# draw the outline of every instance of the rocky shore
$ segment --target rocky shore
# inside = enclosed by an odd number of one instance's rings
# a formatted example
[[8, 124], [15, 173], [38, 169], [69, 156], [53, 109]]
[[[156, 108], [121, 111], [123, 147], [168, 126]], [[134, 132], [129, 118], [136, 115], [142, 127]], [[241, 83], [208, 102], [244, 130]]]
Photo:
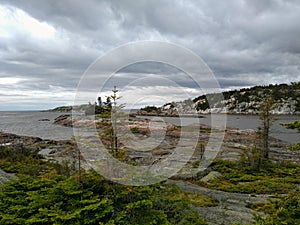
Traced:
[[149, 116], [166, 117], [184, 117], [199, 118], [203, 118], [204, 116], [200, 114], [196, 113], [177, 113], [176, 111], [174, 112], [159, 112], [161, 113], [155, 112], [149, 112], [141, 110], [138, 111], [138, 112], [131, 114], [134, 116]]
[[193, 193], [198, 193], [209, 196], [215, 199], [219, 202], [218, 206], [212, 207], [194, 207], [194, 209], [200, 213], [198, 214], [205, 219], [209, 224], [220, 225], [229, 225], [233, 223], [242, 223], [251, 224], [253, 221], [253, 214], [257, 214], [257, 212], [249, 208], [249, 205], [259, 202], [263, 203], [267, 201], [267, 199], [274, 198], [274, 196], [264, 195], [259, 195], [253, 196], [246, 194], [233, 193], [210, 189], [193, 184], [188, 182], [177, 180], [169, 180], [168, 182], [178, 185], [182, 191], [185, 191]]
[[47, 160], [59, 162], [66, 160], [67, 161], [73, 160], [76, 154], [75, 149], [76, 151], [76, 146], [71, 140], [55, 141], [57, 140], [42, 139], [37, 137], [25, 136], [20, 136], [13, 134], [0, 132], [0, 150], [3, 151], [3, 147], [7, 146], [12, 151], [16, 151], [24, 149], [28, 150], [34, 153], [37, 153], [43, 156]]
[[[230, 193], [221, 191], [213, 190], [195, 185], [185, 181], [186, 179], [196, 178], [204, 182], [208, 182], [222, 175], [208, 168], [201, 168], [201, 163], [203, 159], [203, 152], [212, 132], [220, 132], [216, 129], [203, 125], [201, 127], [197, 146], [189, 162], [174, 176], [168, 182], [177, 184], [184, 191], [188, 191], [194, 193], [199, 193], [210, 196], [219, 201], [219, 205], [215, 207], [195, 207], [201, 217], [205, 218], [210, 224], [228, 224], [239, 222], [247, 222], [251, 224], [254, 211], [249, 208], [249, 204], [256, 202], [265, 202], [266, 198], [273, 197], [262, 195], [252, 196], [245, 194]], [[128, 125], [130, 130], [138, 140], [144, 140], [154, 133], [165, 133], [165, 137], [159, 146], [148, 151], [140, 151], [128, 148], [129, 139], [119, 139], [119, 148], [125, 150], [129, 161], [137, 163], [139, 165], [151, 165], [163, 160], [172, 154], [181, 136], [190, 137], [192, 127], [182, 131], [180, 127], [169, 124], [165, 126], [152, 126], [150, 129], [148, 120], [139, 118], [130, 118]], [[76, 145], [71, 140], [67, 141], [60, 141], [48, 140], [35, 137], [19, 136], [12, 134], [4, 133], [0, 133], [0, 145], [2, 149], [8, 145], [11, 149], [20, 148], [26, 148], [43, 156], [47, 160], [61, 162], [65, 160], [71, 160], [76, 161], [77, 154]], [[254, 141], [256, 137], [254, 131], [246, 130], [227, 129], [224, 138], [220, 151], [218, 153], [217, 158], [235, 161], [240, 158]], [[87, 127], [96, 125], [97, 129], [106, 129], [110, 119], [105, 119], [97, 118], [95, 122], [93, 117], [79, 117], [75, 120], [69, 115], [62, 115], [54, 120], [54, 123], [63, 126]], [[296, 152], [285, 150], [286, 143], [273, 138], [270, 138], [270, 145], [271, 149], [270, 156], [275, 162], [290, 161], [300, 163], [300, 155]], [[0, 170], [0, 184], [16, 178], [13, 174], [8, 174]], [[87, 169], [90, 167], [83, 161], [82, 166]], [[103, 143], [108, 139], [102, 139]]]
[[[149, 121], [145, 119], [131, 117], [128, 122], [129, 129], [138, 139], [145, 140], [152, 134], [156, 133], [158, 134], [162, 133], [166, 134], [164, 139], [160, 145], [151, 151], [147, 152], [143, 151], [139, 152], [129, 148], [123, 147], [128, 145], [129, 140], [124, 139], [120, 139], [120, 147], [126, 150], [130, 159], [136, 162], [148, 165], [168, 157], [173, 151], [180, 136], [184, 136], [188, 137], [191, 133], [187, 130], [183, 131], [178, 127], [171, 124], [164, 127], [149, 127]], [[221, 159], [233, 160], [238, 160], [255, 140], [255, 133], [250, 130], [239, 130], [230, 128], [226, 130], [223, 143], [217, 157]], [[4, 133], [0, 133], [0, 145], [24, 146], [33, 150], [31, 151], [42, 151], [43, 154], [50, 153], [63, 153], [65, 147], [72, 145], [70, 141], [58, 141], [42, 139], [35, 137], [27, 137]], [[110, 119], [104, 119], [98, 118], [94, 121], [95, 118], [91, 116], [79, 116], [75, 121], [70, 114], [67, 115], [61, 115], [54, 120], [54, 123], [58, 125], [65, 126], [85, 127], [96, 126], [98, 130], [107, 129], [100, 124], [107, 124]], [[277, 139], [272, 138], [270, 139], [271, 149], [270, 156], [275, 161], [284, 161], [284, 160], [300, 163], [300, 155], [296, 152], [285, 150], [287, 144]], [[196, 148], [195, 153], [191, 159], [188, 167], [182, 170], [182, 176], [195, 176], [196, 172], [194, 167], [200, 159], [201, 155], [201, 148]], [[208, 141], [211, 134], [211, 128], [202, 124], [198, 141], [201, 145], [205, 145]], [[147, 141], [142, 142], [147, 144]]]
[[[172, 149], [176, 147], [176, 142], [180, 136], [188, 137], [192, 133], [187, 130], [181, 130], [180, 127], [169, 124], [167, 126], [161, 127], [149, 127], [149, 120], [134, 117], [129, 120], [127, 125], [131, 131], [135, 134], [137, 138], [144, 139], [148, 137], [151, 133], [166, 133], [165, 138], [159, 148], [155, 148], [152, 152], [140, 152], [130, 149], [126, 149], [130, 157], [134, 160], [148, 164], [150, 164], [158, 160], [161, 160], [171, 154], [172, 154]], [[227, 128], [222, 145], [217, 157], [223, 159], [237, 161], [253, 143], [256, 138], [254, 130], [239, 130], [232, 128]], [[98, 130], [107, 129], [101, 126], [101, 122], [106, 123], [110, 119], [103, 119], [99, 118], [94, 121], [94, 117], [80, 116], [76, 119], [72, 119], [71, 115], [62, 115], [55, 119], [54, 123], [58, 125], [80, 127], [88, 127], [95, 126]], [[287, 143], [277, 139], [270, 137], [270, 148], [271, 146], [270, 156], [273, 160], [278, 162], [286, 160], [300, 163], [300, 155], [295, 152], [286, 150]], [[218, 130], [212, 129], [206, 125], [201, 125], [198, 142], [204, 145], [206, 144], [211, 136], [211, 132], [218, 132]], [[199, 153], [196, 148], [195, 153], [191, 160], [191, 164], [200, 159]], [[120, 146], [126, 146], [128, 143], [122, 143], [122, 139], [120, 139]], [[123, 141], [127, 141], [123, 139]]]
[[[295, 84], [288, 85], [286, 84], [279, 84], [281, 85], [258, 86], [237, 90], [227, 91], [220, 93], [209, 94], [200, 96], [194, 99], [187, 99], [183, 101], [168, 103], [160, 107], [154, 108], [157, 113], [170, 115], [175, 114], [188, 114], [197, 112], [198, 114], [222, 113], [248, 115], [257, 115], [260, 111], [260, 106], [266, 99], [271, 97], [274, 101], [271, 113], [277, 115], [299, 115], [300, 111], [299, 93], [300, 93], [299, 87]], [[150, 107], [145, 107], [145, 109], [153, 109]]]

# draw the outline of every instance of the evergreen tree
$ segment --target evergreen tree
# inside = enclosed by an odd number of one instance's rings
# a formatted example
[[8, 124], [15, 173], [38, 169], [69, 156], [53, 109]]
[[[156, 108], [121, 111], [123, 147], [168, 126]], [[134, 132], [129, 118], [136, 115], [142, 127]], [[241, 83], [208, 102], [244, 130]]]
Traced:
[[269, 157], [269, 150], [270, 152], [269, 146], [269, 142], [270, 128], [272, 124], [273, 120], [273, 115], [272, 117], [271, 110], [272, 110], [274, 106], [274, 99], [269, 97], [264, 100], [263, 100], [261, 105], [260, 106], [260, 110], [259, 117], [262, 123], [260, 129], [259, 127], [259, 132], [261, 141], [260, 148], [261, 152], [261, 157], [265, 160], [267, 160]]
[[116, 88], [116, 86], [115, 85], [112, 91], [113, 92], [111, 96], [108, 97], [111, 99], [112, 109], [111, 107], [112, 130], [112, 150], [114, 154], [117, 154], [118, 152], [118, 139], [117, 134], [118, 136], [117, 129], [117, 120], [119, 115], [120, 117], [120, 110], [126, 106], [123, 104], [118, 104], [118, 101], [121, 97], [116, 94], [120, 91]]
[[97, 100], [98, 100], [98, 106], [101, 107], [102, 107], [102, 100], [100, 96], [99, 96]]

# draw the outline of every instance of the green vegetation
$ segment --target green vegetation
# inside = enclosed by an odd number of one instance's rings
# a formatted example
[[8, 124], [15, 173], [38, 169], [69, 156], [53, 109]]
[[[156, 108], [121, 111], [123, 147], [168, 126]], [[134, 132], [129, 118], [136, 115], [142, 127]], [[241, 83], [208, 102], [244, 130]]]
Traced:
[[256, 215], [254, 224], [257, 225], [273, 225], [280, 224], [293, 225], [300, 224], [300, 191], [296, 190], [289, 193], [288, 196], [278, 196], [278, 200], [271, 200], [266, 204], [257, 204], [255, 208], [256, 210], [264, 212], [267, 216]]
[[298, 186], [300, 178], [300, 165], [295, 163], [285, 162], [279, 164], [269, 162], [262, 168], [255, 170], [250, 166], [245, 165], [243, 160], [236, 162], [221, 160], [216, 160], [211, 166], [212, 170], [220, 172], [222, 176], [206, 183], [198, 180], [191, 180], [191, 182], [211, 189], [215, 189], [229, 192], [244, 193], [253, 195], [260, 194], [270, 194], [276, 197], [266, 202], [259, 202], [249, 205], [250, 208], [264, 214], [254, 214], [253, 224], [260, 225], [274, 225], [285, 224], [289, 225], [300, 224], [300, 190]]
[[[0, 166], [5, 172], [16, 172], [19, 178], [1, 186], [0, 197], [0, 224], [6, 225], [43, 224], [133, 224], [207, 224], [203, 219], [199, 218], [198, 214], [191, 209], [191, 204], [209, 206], [217, 204], [216, 202], [206, 196], [180, 192], [179, 188], [175, 186], [162, 183], [156, 185], [140, 187], [133, 187], [120, 185], [106, 180], [101, 176], [94, 172], [81, 171], [80, 178], [77, 172], [66, 164], [61, 164], [52, 163], [42, 160], [40, 156], [25, 149], [10, 149], [6, 148], [0, 159]], [[5, 149], [0, 148], [0, 152]]]
[[[294, 129], [298, 130], [299, 133], [300, 131], [300, 121], [298, 120], [295, 121], [290, 123], [286, 123], [282, 124], [284, 126], [289, 129]], [[300, 151], [300, 142], [292, 146], [290, 146], [286, 147], [290, 150], [295, 151]]]
[[270, 152], [269, 145], [269, 140], [270, 130], [273, 120], [273, 118], [271, 114], [271, 111], [274, 107], [274, 99], [269, 97], [269, 98], [264, 99], [262, 104], [260, 106], [260, 110], [259, 117], [262, 124], [261, 125], [258, 132], [259, 132], [261, 141], [262, 142], [260, 147], [261, 149], [261, 157], [266, 160], [269, 159], [269, 150]]
[[97, 113], [96, 117], [103, 119], [97, 123], [98, 132], [102, 142], [114, 157], [115, 157], [119, 160], [124, 161], [126, 157], [126, 152], [122, 149], [118, 140], [118, 128], [117, 126], [119, 122], [116, 121], [121, 120], [127, 116], [120, 110], [126, 106], [123, 104], [118, 104], [118, 100], [122, 97], [116, 96], [119, 91], [115, 85], [112, 91], [112, 95], [107, 97], [107, 101], [103, 103], [100, 97], [98, 99], [98, 111], [92, 113]]
[[[245, 88], [238, 90], [227, 91], [222, 93], [227, 104], [231, 104], [229, 110], [232, 110], [238, 104], [243, 103], [241, 102], [249, 103], [252, 101], [259, 102], [263, 99], [267, 97], [273, 98], [275, 103], [280, 103], [284, 101], [295, 101], [295, 105], [296, 107], [295, 111], [300, 112], [300, 82], [292, 82], [290, 85], [286, 84], [280, 84], [264, 86], [257, 86], [250, 88]], [[200, 96], [192, 100], [194, 103], [198, 102], [196, 106], [196, 110], [205, 110], [209, 108], [209, 102], [216, 102], [216, 98], [220, 95], [212, 93], [213, 94], [208, 94]], [[259, 110], [258, 105], [251, 105], [249, 109], [255, 110]], [[210, 101], [207, 100], [210, 99]]]
[[260, 124], [261, 124], [255, 134], [255, 140], [253, 141], [253, 145], [246, 148], [242, 150], [241, 162], [247, 166], [250, 166], [254, 171], [267, 166], [270, 162], [269, 155], [270, 150], [269, 137], [270, 131], [274, 118], [271, 112], [274, 106], [274, 99], [268, 97], [263, 100], [259, 107], [260, 111], [259, 114]]
[[291, 83], [293, 88], [296, 93], [294, 96], [294, 98], [292, 98], [296, 101], [295, 108], [296, 106], [296, 111], [300, 111], [300, 90], [299, 92], [300, 88], [300, 82], [293, 82]]
[[106, 97], [106, 101], [104, 102], [102, 102], [102, 98], [99, 96], [94, 104], [89, 103], [88, 105], [89, 106], [84, 109], [85, 113], [85, 115], [95, 115], [108, 114], [113, 117], [116, 112], [121, 110], [124, 106], [123, 104], [119, 105], [117, 105], [117, 100], [121, 98], [117, 96], [117, 92], [120, 90], [118, 90], [115, 85], [112, 91], [112, 95]]
[[86, 116], [87, 115], [92, 115], [99, 114], [103, 112], [104, 112], [103, 108], [96, 105], [93, 105], [91, 103], [84, 111]]
[[264, 166], [265, 163], [268, 163], [269, 157], [270, 146], [269, 141], [270, 130], [274, 119], [271, 113], [271, 111], [274, 107], [274, 99], [271, 97], [266, 97], [266, 98], [262, 100], [262, 102], [259, 107], [260, 111], [259, 113], [259, 117], [261, 124], [261, 125], [256, 133], [257, 137], [257, 143], [253, 143], [255, 144], [252, 151], [252, 155], [250, 155], [251, 164], [254, 170], [255, 169], [260, 168]]
[[293, 151], [300, 151], [300, 143], [299, 142], [294, 145], [287, 146], [287, 149]]
[[212, 169], [219, 172], [223, 175], [222, 176], [208, 183], [204, 183], [199, 181], [193, 181], [193, 182], [206, 187], [225, 191], [230, 192], [244, 193], [253, 194], [284, 194], [296, 189], [296, 184], [298, 184], [300, 179], [300, 165], [298, 164], [286, 162], [278, 164], [269, 162], [265, 167], [255, 170], [250, 166], [245, 165], [243, 162], [235, 162], [218, 160], [213, 163]]
[[174, 193], [170, 193], [169, 198], [170, 199], [176, 201], [180, 201], [183, 199], [189, 199], [190, 203], [194, 206], [199, 207], [213, 207], [218, 205], [218, 201], [207, 196], [201, 194], [185, 192], [176, 192], [176, 196]]
[[94, 115], [96, 111], [96, 114], [105, 111], [102, 107], [100, 107], [95, 101], [95, 104], [93, 104], [89, 102], [88, 104], [84, 104], [75, 106], [60, 106], [50, 110], [50, 111], [57, 112], [72, 112], [73, 108], [74, 109], [77, 111], [81, 111], [85, 112], [86, 115]]
[[300, 121], [298, 120], [295, 121], [291, 123], [284, 124], [285, 127], [286, 125], [286, 128], [291, 129], [297, 129], [300, 133]]
[[[292, 84], [292, 86], [270, 86], [266, 89], [258, 90], [256, 86], [253, 90], [260, 91], [260, 95], [265, 100], [255, 99], [262, 103], [258, 106], [261, 125], [256, 133], [256, 137], [252, 145], [243, 150], [243, 155], [238, 162], [221, 160], [217, 160], [210, 166], [213, 171], [217, 171], [223, 175], [208, 182], [204, 182], [198, 179], [189, 181], [207, 188], [220, 190], [228, 192], [232, 192], [250, 194], [254, 195], [259, 194], [269, 194], [277, 196], [276, 200], [271, 200], [267, 203], [258, 203], [250, 206], [251, 208], [267, 214], [263, 216], [260, 214], [254, 216], [254, 224], [260, 225], [295, 224], [300, 224], [300, 191], [298, 186], [300, 179], [300, 164], [288, 162], [273, 163], [269, 157], [270, 146], [269, 145], [269, 134], [273, 119], [271, 111], [274, 107], [274, 102], [279, 99], [275, 92], [289, 89], [296, 84]], [[243, 92], [228, 92], [224, 99], [228, 99], [235, 95], [234, 100], [247, 102], [252, 97], [248, 89]], [[300, 121], [294, 121], [294, 122], [283, 125], [290, 129], [296, 129], [300, 132]], [[203, 109], [200, 107], [205, 107], [207, 100], [196, 99], [195, 102], [198, 102], [198, 109]], [[293, 150], [300, 150], [300, 142], [294, 146], [289, 147]], [[295, 90], [293, 97], [299, 96]]]
[[155, 106], [147, 106], [145, 107], [140, 109], [140, 111], [144, 111], [148, 113], [160, 113], [161, 111], [161, 109]]
[[117, 94], [119, 90], [118, 91], [115, 85], [113, 91], [112, 89], [113, 94], [110, 97], [111, 101], [112, 99], [112, 104], [111, 108], [112, 116], [111, 120], [112, 124], [112, 131], [111, 135], [112, 139], [112, 149], [113, 154], [119, 154], [118, 137], [118, 135], [117, 130], [118, 132], [117, 125], [117, 119], [119, 119], [121, 115], [121, 109], [125, 107], [125, 105], [123, 104], [118, 104], [117, 100], [118, 101], [121, 97], [117, 96]]
[[228, 192], [244, 193], [253, 195], [260, 194], [271, 194], [277, 198], [270, 200], [266, 203], [259, 202], [248, 206], [248, 207], [265, 214], [255, 214], [253, 224], [260, 225], [274, 225], [285, 224], [289, 225], [300, 224], [300, 190], [298, 186], [300, 178], [300, 165], [295, 163], [285, 162], [279, 164], [269, 162], [262, 168], [255, 170], [250, 166], [245, 165], [243, 161], [236, 162], [220, 160], [216, 160], [210, 167], [215, 171], [221, 172], [222, 176], [213, 180], [208, 183], [202, 182], [198, 180], [192, 180], [193, 183], [212, 189], [222, 190]]
[[62, 112], [71, 112], [72, 110], [72, 106], [59, 106], [61, 107], [57, 107], [51, 110], [51, 111]]
[[[76, 163], [66, 161], [59, 164], [46, 161], [39, 155], [31, 150], [21, 147], [0, 146], [0, 169], [8, 172], [17, 174], [18, 178], [0, 187], [0, 224], [91, 224], [207, 224], [191, 206], [208, 207], [218, 205], [218, 201], [204, 195], [186, 192], [181, 192], [177, 186], [164, 183], [142, 187], [125, 186], [110, 182], [95, 172], [80, 170], [80, 152], [78, 152], [78, 172], [75, 167]], [[206, 183], [197, 179], [189, 181], [208, 188], [230, 192], [250, 194], [270, 194], [277, 198], [268, 202], [252, 204], [250, 208], [266, 214], [254, 216], [254, 224], [260, 225], [275, 224], [300, 224], [300, 192], [299, 188], [300, 174], [300, 164], [288, 162], [274, 163], [269, 157], [269, 133], [273, 119], [271, 113], [274, 103], [289, 100], [295, 101], [296, 110], [300, 112], [300, 81], [291, 85], [279, 85], [259, 86], [238, 91], [231, 91], [223, 93], [225, 100], [234, 99], [235, 103], [255, 101], [261, 102], [252, 109], [260, 111], [261, 126], [257, 132], [256, 140], [247, 148], [243, 150], [243, 155], [238, 162], [217, 160], [210, 166], [213, 171], [217, 171], [222, 175]], [[116, 104], [119, 98], [117, 94], [118, 90], [114, 87], [112, 95], [107, 97], [104, 103], [100, 96], [95, 104], [84, 105], [85, 115], [94, 115], [102, 119], [96, 123], [101, 141], [114, 157], [121, 161], [138, 165], [128, 160], [125, 149], [118, 140], [117, 123], [122, 105]], [[209, 106], [208, 102], [218, 102], [219, 95], [211, 94], [205, 96], [201, 96], [193, 100], [197, 105], [197, 110], [206, 110]], [[170, 138], [169, 142], [172, 147], [176, 145], [175, 141], [181, 128], [184, 132], [194, 131], [194, 127], [167, 126], [167, 132]], [[130, 129], [134, 133], [148, 135], [150, 129], [137, 126]], [[161, 113], [161, 109], [154, 106], [148, 106], [140, 110], [150, 113]], [[297, 129], [300, 133], [300, 120], [283, 125], [289, 129]], [[205, 149], [205, 142], [199, 142], [196, 148], [201, 159]], [[190, 164], [194, 168], [198, 168], [202, 164], [199, 159]], [[300, 143], [287, 148], [295, 151], [300, 150]], [[192, 100], [185, 100], [184, 105], [192, 105]], [[202, 132], [209, 133], [210, 128], [201, 128]], [[56, 110], [69, 110], [69, 108], [60, 107]], [[170, 103], [170, 108], [174, 108], [174, 103]], [[75, 151], [73, 144], [70, 151]]]
[[225, 100], [229, 99], [232, 95], [235, 96], [238, 102], [248, 102], [251, 100], [251, 96], [256, 96], [259, 98], [263, 98], [267, 96], [272, 97], [275, 101], [279, 101], [283, 99], [287, 99], [291, 98], [292, 100], [296, 100], [299, 96], [298, 92], [300, 87], [296, 87], [293, 82], [291, 85], [285, 84], [274, 84], [276, 85], [271, 84], [267, 86], [257, 86], [250, 88], [245, 88], [238, 90], [224, 92], [224, 98]]

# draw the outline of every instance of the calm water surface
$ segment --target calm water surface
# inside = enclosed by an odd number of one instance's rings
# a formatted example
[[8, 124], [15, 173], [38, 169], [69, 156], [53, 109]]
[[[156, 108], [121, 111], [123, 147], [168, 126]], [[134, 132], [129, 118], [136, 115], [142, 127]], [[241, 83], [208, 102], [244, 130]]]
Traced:
[[[271, 128], [271, 136], [289, 143], [293, 144], [300, 141], [300, 133], [294, 130], [287, 129], [283, 126], [279, 123], [286, 123], [291, 122], [295, 120], [300, 120], [300, 116], [282, 115], [274, 116], [275, 120]], [[228, 128], [257, 130], [260, 125], [260, 121], [257, 115], [226, 115], [226, 123]], [[175, 125], [185, 125], [192, 124], [196, 122], [210, 126], [212, 123], [212, 115], [204, 115], [204, 118], [193, 118], [163, 117], [159, 118], [155, 117], [151, 117], [143, 116], [143, 118], [147, 118], [156, 121], [163, 120], [166, 122], [171, 123]], [[213, 120], [224, 120], [224, 115], [213, 114]]]
[[[51, 112], [28, 111], [24, 111], [6, 112], [0, 111], [0, 131], [19, 135], [40, 137], [44, 139], [59, 140], [70, 140], [73, 134], [73, 129], [69, 127], [65, 127], [53, 124], [54, 119], [61, 115], [67, 113]], [[39, 121], [47, 119], [50, 121]]]
[[[69, 127], [65, 127], [53, 124], [54, 119], [59, 116], [67, 113], [53, 112], [25, 111], [8, 112], [0, 112], [0, 131], [17, 134], [17, 135], [34, 136], [45, 139], [60, 140], [70, 140], [73, 134], [73, 129]], [[271, 130], [271, 136], [292, 144], [293, 143], [300, 142], [300, 134], [293, 130], [289, 130], [279, 124], [293, 121], [297, 119], [300, 120], [300, 116], [276, 116], [277, 119], [274, 123]], [[256, 130], [260, 123], [258, 116], [248, 115], [227, 115], [226, 118], [227, 127], [239, 129], [249, 129]], [[144, 118], [148, 118], [155, 121], [155, 120], [168, 122], [177, 125], [183, 124], [184, 125], [191, 124], [196, 121], [202, 124], [211, 125], [212, 115], [204, 115], [206, 117], [195, 120], [195, 118], [188, 118], [164, 117], [160, 118], [154, 117], [142, 117]], [[214, 120], [222, 119], [223, 115], [214, 115]], [[47, 119], [50, 121], [40, 121]]]

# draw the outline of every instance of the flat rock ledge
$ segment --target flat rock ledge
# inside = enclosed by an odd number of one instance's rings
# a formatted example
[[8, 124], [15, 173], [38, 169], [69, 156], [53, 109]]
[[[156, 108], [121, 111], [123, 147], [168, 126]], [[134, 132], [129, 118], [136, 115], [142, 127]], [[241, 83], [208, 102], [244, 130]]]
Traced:
[[235, 193], [227, 192], [205, 188], [188, 182], [176, 180], [168, 180], [168, 183], [170, 183], [178, 185], [182, 191], [185, 191], [193, 193], [197, 193], [209, 196], [219, 201], [219, 205], [215, 207], [193, 207], [199, 214], [203, 218], [210, 224], [215, 225], [229, 225], [233, 223], [241, 223], [252, 224], [253, 220], [253, 214], [257, 214], [259, 213], [247, 207], [254, 202], [266, 202], [268, 198], [273, 198], [273, 196], [267, 195], [255, 195]]

